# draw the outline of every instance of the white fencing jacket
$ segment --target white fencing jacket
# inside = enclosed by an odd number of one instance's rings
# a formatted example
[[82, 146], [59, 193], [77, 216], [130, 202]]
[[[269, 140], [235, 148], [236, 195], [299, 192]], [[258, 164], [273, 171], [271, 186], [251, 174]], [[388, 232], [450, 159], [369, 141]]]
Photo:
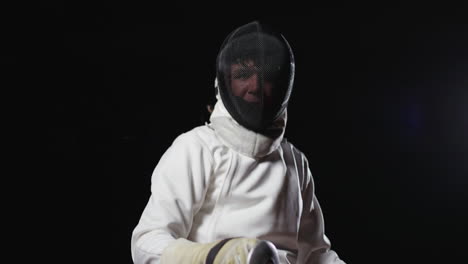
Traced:
[[207, 243], [226, 238], [237, 237], [248, 237], [269, 240], [278, 248], [282, 264], [344, 264], [330, 247], [330, 243], [324, 232], [324, 225], [322, 213], [314, 192], [314, 182], [305, 156], [283, 137], [286, 124], [286, 112], [276, 123], [274, 129], [279, 129], [279, 136], [273, 139], [253, 132], [242, 127], [230, 116], [219, 99], [210, 118], [210, 123], [193, 129], [179, 136], [161, 158], [152, 175], [151, 196], [132, 235], [131, 246], [133, 262], [139, 264], [158, 264], [163, 250], [168, 244], [178, 238], [185, 238], [194, 242]]

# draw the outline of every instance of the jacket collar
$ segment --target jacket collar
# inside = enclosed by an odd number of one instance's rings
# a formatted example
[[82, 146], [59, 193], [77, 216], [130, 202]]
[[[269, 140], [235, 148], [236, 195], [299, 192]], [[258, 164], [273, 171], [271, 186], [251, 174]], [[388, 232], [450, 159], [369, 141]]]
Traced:
[[230, 115], [223, 104], [219, 96], [213, 111], [210, 117], [210, 125], [213, 129], [224, 145], [244, 155], [254, 158], [260, 158], [266, 156], [276, 150], [280, 145], [284, 135], [287, 118], [287, 110], [282, 114], [267, 131], [267, 135], [261, 134], [250, 130], [238, 124]]

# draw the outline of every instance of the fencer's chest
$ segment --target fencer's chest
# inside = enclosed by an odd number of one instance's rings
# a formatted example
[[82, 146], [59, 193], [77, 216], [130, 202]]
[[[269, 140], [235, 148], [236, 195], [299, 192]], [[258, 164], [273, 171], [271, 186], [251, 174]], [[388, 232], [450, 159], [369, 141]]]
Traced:
[[258, 232], [262, 233], [279, 232], [295, 232], [302, 208], [302, 202], [295, 168], [284, 159], [278, 152], [263, 160], [256, 160], [240, 155], [233, 155], [230, 160], [218, 166], [215, 175], [217, 183], [212, 198], [214, 203], [216, 215], [216, 232], [237, 234], [247, 232]]

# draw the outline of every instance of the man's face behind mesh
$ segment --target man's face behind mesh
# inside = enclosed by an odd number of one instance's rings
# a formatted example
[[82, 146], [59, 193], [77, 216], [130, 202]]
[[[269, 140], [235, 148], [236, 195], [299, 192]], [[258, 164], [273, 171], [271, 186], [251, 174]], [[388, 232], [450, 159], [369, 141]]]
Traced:
[[255, 64], [253, 60], [247, 60], [247, 61], [234, 64], [231, 65], [231, 89], [233, 95], [241, 98], [249, 103], [254, 103], [263, 104], [267, 107], [272, 104], [272, 93], [273, 85], [271, 82], [264, 80], [261, 73], [261, 69]]

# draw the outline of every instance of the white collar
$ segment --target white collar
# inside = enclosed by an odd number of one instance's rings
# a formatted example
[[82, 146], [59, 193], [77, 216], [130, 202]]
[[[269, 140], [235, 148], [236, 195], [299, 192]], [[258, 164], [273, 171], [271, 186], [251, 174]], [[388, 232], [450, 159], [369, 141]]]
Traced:
[[223, 143], [230, 148], [244, 155], [254, 158], [261, 158], [271, 153], [277, 149], [282, 142], [285, 130], [287, 118], [287, 110], [277, 119], [269, 130], [275, 132], [276, 136], [267, 136], [247, 129], [234, 120], [228, 112], [218, 95], [218, 99], [210, 118], [210, 126], [214, 128], [215, 132]]

